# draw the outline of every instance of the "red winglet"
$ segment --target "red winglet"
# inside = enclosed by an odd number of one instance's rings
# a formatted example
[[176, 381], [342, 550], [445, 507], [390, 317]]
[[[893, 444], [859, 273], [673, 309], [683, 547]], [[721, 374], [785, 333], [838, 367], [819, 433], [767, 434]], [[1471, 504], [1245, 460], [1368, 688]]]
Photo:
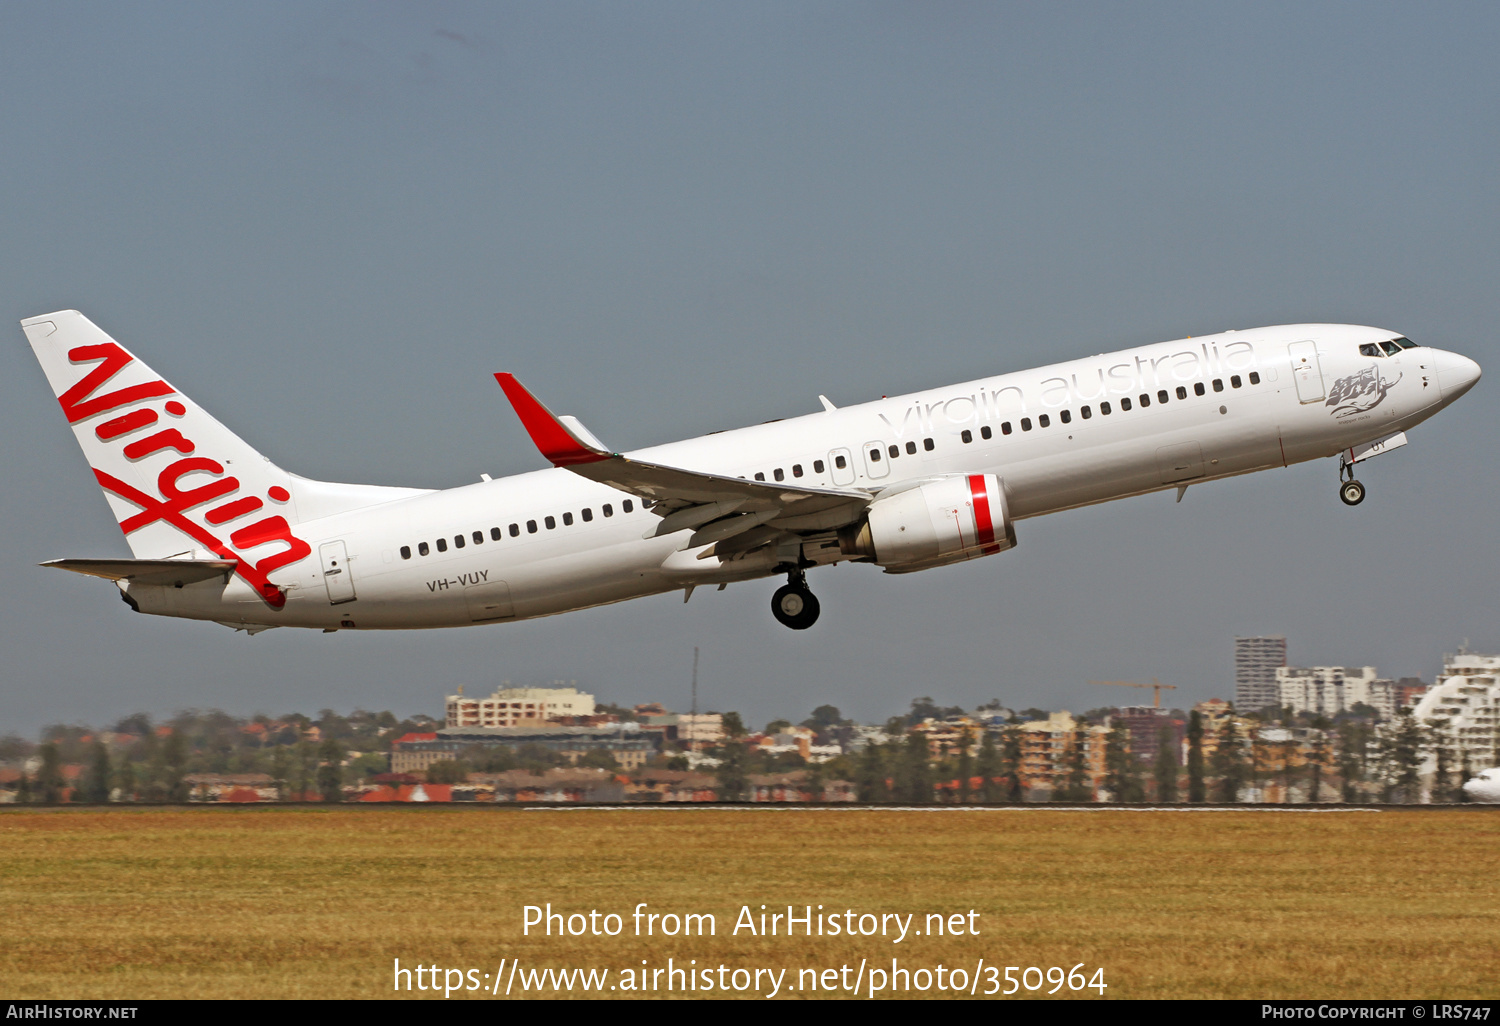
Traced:
[[560, 467], [596, 462], [609, 459], [609, 455], [585, 446], [538, 400], [511, 373], [495, 373], [496, 378], [533, 441], [544, 456], [554, 465]]

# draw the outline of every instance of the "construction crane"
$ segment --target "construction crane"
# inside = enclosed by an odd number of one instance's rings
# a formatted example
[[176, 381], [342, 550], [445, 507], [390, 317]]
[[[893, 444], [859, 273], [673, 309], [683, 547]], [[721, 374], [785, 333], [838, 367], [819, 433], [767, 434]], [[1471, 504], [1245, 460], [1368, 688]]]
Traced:
[[1153, 678], [1151, 683], [1146, 683], [1123, 681], [1087, 681], [1090, 685], [1109, 686], [1127, 686], [1139, 688], [1152, 688], [1154, 693], [1154, 707], [1160, 709], [1160, 690], [1165, 689], [1174, 689], [1178, 686], [1162, 684], [1157, 678]]

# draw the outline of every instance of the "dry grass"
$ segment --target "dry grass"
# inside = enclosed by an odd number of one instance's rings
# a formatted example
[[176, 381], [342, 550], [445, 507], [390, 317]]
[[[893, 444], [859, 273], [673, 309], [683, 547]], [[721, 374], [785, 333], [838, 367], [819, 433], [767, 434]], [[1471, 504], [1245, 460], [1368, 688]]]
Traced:
[[[8, 918], [0, 990], [8, 998], [391, 997], [392, 960], [492, 972], [503, 956], [530, 965], [625, 968], [695, 958], [704, 964], [791, 969], [870, 964], [937, 965], [1104, 966], [1109, 997], [1495, 998], [1500, 990], [1500, 875], [1495, 872], [1500, 810], [1390, 811], [1372, 814], [796, 811], [529, 811], [475, 807], [0, 810], [0, 892]], [[762, 905], [907, 913], [980, 911], [980, 937], [911, 937], [898, 946], [880, 938], [730, 936], [738, 907]], [[521, 935], [521, 905], [549, 901], [560, 911], [628, 911], [643, 900], [655, 911], [715, 912], [719, 935], [701, 939], [631, 937], [564, 939]]]

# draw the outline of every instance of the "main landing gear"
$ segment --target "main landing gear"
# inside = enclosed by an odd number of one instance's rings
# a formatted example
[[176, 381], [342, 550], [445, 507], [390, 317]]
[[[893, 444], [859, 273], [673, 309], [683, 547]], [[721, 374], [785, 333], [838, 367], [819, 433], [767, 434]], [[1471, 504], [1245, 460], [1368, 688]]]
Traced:
[[1347, 475], [1347, 479], [1342, 482], [1339, 489], [1339, 495], [1342, 502], [1350, 506], [1356, 506], [1364, 500], [1366, 492], [1365, 487], [1353, 477], [1353, 464], [1342, 464], [1341, 469], [1341, 475]]
[[820, 613], [820, 603], [807, 587], [804, 572], [800, 567], [789, 571], [788, 583], [775, 592], [772, 599], [772, 613], [777, 621], [792, 630], [805, 630], [815, 623]]

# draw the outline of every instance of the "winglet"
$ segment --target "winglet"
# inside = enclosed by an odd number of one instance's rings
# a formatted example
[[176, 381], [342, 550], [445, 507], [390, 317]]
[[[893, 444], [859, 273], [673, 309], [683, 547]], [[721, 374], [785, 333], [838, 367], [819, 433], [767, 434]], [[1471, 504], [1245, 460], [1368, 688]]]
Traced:
[[534, 443], [540, 451], [554, 466], [563, 467], [602, 461], [610, 458], [612, 454], [581, 438], [537, 399], [512, 374], [500, 372], [494, 375]]

